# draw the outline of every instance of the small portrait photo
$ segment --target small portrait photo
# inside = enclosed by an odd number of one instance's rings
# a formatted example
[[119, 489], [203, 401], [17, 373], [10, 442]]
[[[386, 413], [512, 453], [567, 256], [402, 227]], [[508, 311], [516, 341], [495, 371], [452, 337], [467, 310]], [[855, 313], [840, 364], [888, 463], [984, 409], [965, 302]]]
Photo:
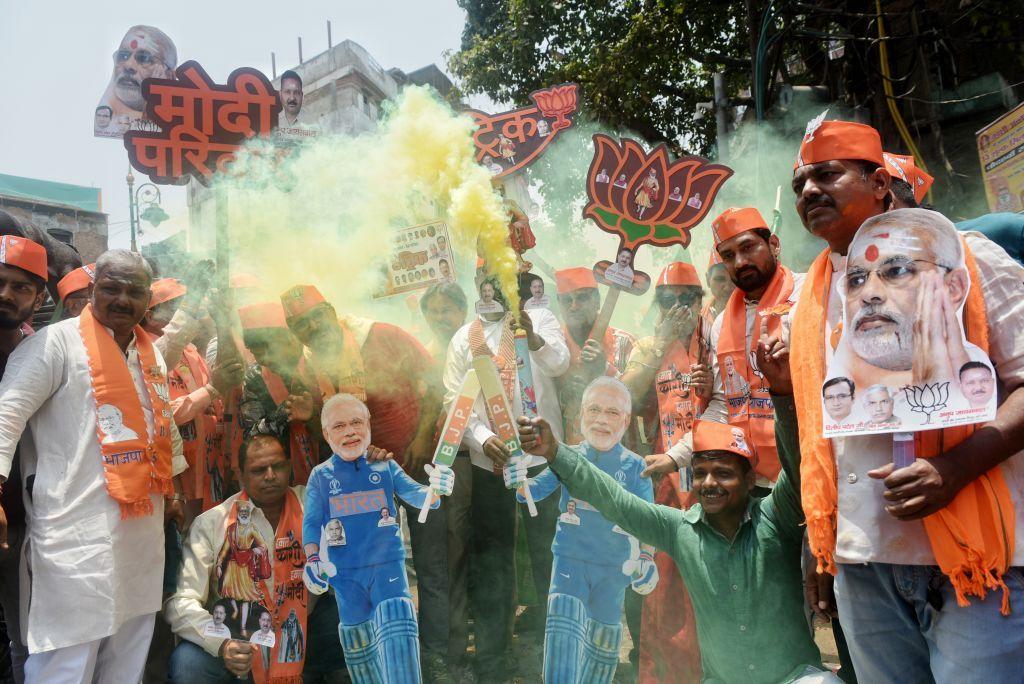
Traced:
[[559, 517], [560, 522], [571, 525], [579, 526], [581, 521], [576, 511], [577, 507], [577, 501], [574, 499], [569, 499], [566, 505], [566, 511], [562, 513]]
[[272, 617], [269, 611], [259, 606], [258, 611], [258, 622], [259, 628], [250, 636], [250, 642], [269, 648], [273, 648], [276, 642], [276, 636], [273, 627], [273, 622]]
[[332, 518], [325, 527], [327, 546], [343, 546], [347, 544], [344, 527], [340, 519]]
[[481, 282], [479, 289], [480, 298], [476, 303], [476, 310], [478, 314], [495, 314], [504, 312], [505, 308], [497, 297], [497, 290], [494, 283], [490, 278]]
[[381, 518], [376, 525], [379, 527], [394, 526], [398, 524], [397, 520], [391, 513], [390, 509], [387, 507], [383, 507], [380, 512]]
[[111, 444], [134, 440], [140, 438], [137, 433], [123, 424], [123, 414], [119, 408], [111, 404], [102, 404], [97, 409], [97, 423], [104, 436], [100, 444]]

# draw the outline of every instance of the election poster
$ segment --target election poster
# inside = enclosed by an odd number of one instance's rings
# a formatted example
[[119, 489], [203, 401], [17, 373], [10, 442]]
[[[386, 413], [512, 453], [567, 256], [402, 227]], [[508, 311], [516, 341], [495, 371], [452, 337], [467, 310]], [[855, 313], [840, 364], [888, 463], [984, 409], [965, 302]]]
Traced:
[[456, 281], [453, 255], [446, 224], [442, 221], [434, 221], [429, 223], [397, 229], [392, 236], [392, 247], [390, 260], [383, 267], [384, 282], [373, 297], [380, 298], [420, 290], [442, 281]]
[[977, 132], [977, 144], [988, 205], [993, 212], [1013, 212], [1024, 211], [1024, 102], [1012, 110]]
[[962, 243], [953, 224], [936, 212], [920, 209], [900, 209], [868, 220], [859, 230], [851, 244], [845, 273], [836, 273], [843, 309], [841, 336], [822, 385], [823, 433], [826, 438], [856, 435], [911, 432], [991, 421], [996, 412], [996, 378], [992, 363], [983, 350], [968, 341], [963, 328], [963, 310], [972, 284]]

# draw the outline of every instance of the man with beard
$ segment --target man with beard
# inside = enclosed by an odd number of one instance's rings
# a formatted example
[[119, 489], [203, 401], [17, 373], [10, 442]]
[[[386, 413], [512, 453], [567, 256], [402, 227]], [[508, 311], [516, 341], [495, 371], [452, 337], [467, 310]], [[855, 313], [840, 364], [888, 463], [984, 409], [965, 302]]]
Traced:
[[[29, 613], [27, 682], [138, 681], [141, 676], [160, 603], [164, 560], [165, 496], [168, 516], [181, 516], [179, 475], [185, 468], [178, 432], [171, 422], [165, 364], [140, 325], [150, 299], [151, 269], [140, 255], [123, 250], [111, 250], [98, 259], [92, 301], [79, 318], [57, 322], [25, 340], [10, 357], [0, 389], [0, 473], [8, 477], [14, 450], [27, 426], [32, 438], [21, 454], [26, 480], [34, 477], [27, 508], [32, 607]], [[97, 413], [108, 404], [119, 410], [136, 439], [102, 445]], [[6, 523], [0, 516], [0, 541], [6, 534]]]
[[[9, 356], [28, 334], [26, 327], [45, 299], [45, 284], [48, 276], [46, 251], [41, 245], [21, 237], [8, 235], [0, 237], [0, 378], [3, 378]], [[16, 450], [8, 483], [0, 493], [0, 504], [7, 517], [7, 540], [0, 545], [0, 602], [9, 639], [13, 675], [18, 684], [24, 683], [24, 668], [27, 652], [21, 632], [20, 587], [20, 565], [22, 545], [25, 535], [25, 513], [21, 477], [20, 457]]]
[[[780, 466], [775, 445], [774, 414], [768, 388], [754, 361], [762, 325], [771, 334], [780, 328], [782, 316], [795, 302], [804, 278], [803, 274], [794, 274], [778, 261], [780, 247], [779, 238], [771, 233], [765, 220], [756, 208], [727, 209], [711, 223], [715, 249], [736, 289], [711, 329], [711, 346], [716, 351], [715, 362], [726, 368], [727, 376], [723, 379], [730, 424], [741, 426], [753, 441], [754, 465], [759, 487], [770, 487], [778, 476]], [[737, 386], [741, 388], [738, 393], [730, 390]], [[743, 382], [730, 382], [732, 376]]]
[[[552, 470], [548, 469], [529, 482], [534, 498], [539, 501], [560, 489], [560, 510], [566, 511], [560, 518], [552, 547], [554, 559], [547, 608], [544, 657], [544, 681], [549, 684], [610, 683], [616, 670], [622, 633], [621, 620], [627, 585], [643, 595], [649, 594], [659, 581], [651, 547], [637, 548], [634, 556], [629, 536], [622, 533], [588, 503], [571, 498]], [[623, 447], [621, 440], [630, 421], [632, 404], [628, 389], [616, 378], [600, 376], [585, 388], [582, 399], [582, 430], [585, 441], [577, 448], [581, 456], [618, 482], [626, 490], [653, 504], [653, 490], [649, 479], [640, 476], [645, 464], [639, 456]]]
[[558, 379], [560, 403], [562, 407], [565, 439], [566, 444], [577, 444], [583, 439], [580, 430], [580, 401], [583, 391], [590, 382], [601, 375], [618, 377], [623, 370], [636, 342], [634, 335], [609, 325], [601, 341], [590, 338], [602, 303], [598, 287], [591, 268], [575, 267], [555, 272], [558, 301], [564, 322], [563, 331], [570, 354], [570, 365], [568, 371]]
[[[1019, 487], [1007, 487], [1006, 479], [1019, 483], [1024, 475], [1024, 457], [1017, 453], [1024, 434], [1024, 270], [980, 234], [966, 233], [963, 243], [971, 283], [963, 313], [968, 341], [987, 351], [1007, 392], [994, 420], [981, 430], [969, 428], [924, 432], [914, 463], [898, 470], [892, 465], [893, 439], [889, 434], [823, 439], [821, 389], [829, 359], [843, 334], [839, 287], [854, 236], [865, 220], [887, 210], [890, 184], [877, 131], [861, 124], [825, 120], [823, 114], [808, 125], [792, 175], [797, 211], [808, 231], [826, 240], [830, 246], [813, 263], [792, 317], [792, 365], [804, 479], [803, 500], [811, 549], [821, 573], [837, 573], [836, 596], [858, 678], [867, 681], [944, 681], [1013, 679], [1020, 670], [1024, 614], [1019, 609], [1004, 616], [1024, 598], [1019, 569], [1024, 562], [1024, 541], [1013, 514], [1024, 506]], [[917, 276], [941, 302], [957, 289], [943, 281], [947, 269], [918, 263]], [[935, 229], [941, 217], [928, 212], [907, 216], [904, 209], [883, 226], [896, 229], [913, 216]], [[822, 613], [829, 607], [816, 582], [809, 584], [811, 605]], [[873, 325], [891, 338], [897, 322], [879, 320]], [[872, 271], [863, 282], [880, 293], [879, 276]], [[946, 525], [931, 522], [958, 519], [955, 537]], [[795, 416], [779, 413], [775, 424], [791, 423]], [[888, 274], [889, 279], [906, 275], [901, 268]], [[985, 568], [978, 567], [971, 558], [985, 558]], [[933, 313], [950, 309], [935, 305]]]
[[57, 284], [57, 292], [63, 306], [63, 318], [73, 318], [79, 316], [88, 303], [91, 296], [95, 271], [95, 264], [89, 264], [75, 269], [63, 277]]
[[[686, 511], [651, 503], [631, 493], [577, 450], [557, 442], [545, 420], [520, 418], [520, 433], [524, 448], [543, 455], [569, 495], [588, 501], [602, 516], [636, 538], [670, 554], [685, 581], [692, 600], [700, 642], [704, 681], [774, 684], [778, 682], [834, 682], [834, 676], [821, 670], [820, 656], [804, 617], [799, 563], [803, 530], [798, 491], [798, 462], [788, 462], [772, 493], [762, 499], [751, 495], [756, 482], [747, 439], [736, 439], [734, 432], [742, 428], [699, 420], [693, 427], [693, 477], [697, 503]], [[679, 672], [670, 672], [659, 681], [680, 681]], [[759, 349], [759, 354], [775, 353], [774, 346]]]
[[176, 47], [169, 37], [159, 29], [150, 26], [136, 25], [127, 31], [113, 57], [114, 67], [110, 82], [99, 104], [112, 110], [110, 125], [103, 128], [96, 124], [94, 134], [105, 137], [118, 137], [130, 129], [140, 127], [140, 123], [149, 124], [145, 114], [145, 100], [142, 94], [142, 82], [148, 78], [173, 78], [177, 60]]

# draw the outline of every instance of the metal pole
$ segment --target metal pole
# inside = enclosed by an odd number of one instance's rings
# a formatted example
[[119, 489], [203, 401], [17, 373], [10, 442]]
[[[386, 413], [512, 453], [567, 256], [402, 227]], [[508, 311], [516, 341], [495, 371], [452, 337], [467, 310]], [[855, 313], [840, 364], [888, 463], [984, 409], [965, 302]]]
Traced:
[[126, 182], [128, 187], [130, 230], [130, 249], [134, 252], [138, 252], [137, 243], [137, 235], [136, 212], [135, 199], [133, 190], [134, 178], [130, 170], [126, 177]]
[[303, 62], [302, 47], [302, 41], [301, 37], [298, 37], [298, 53], [300, 66]]
[[272, 68], [272, 80], [276, 80], [277, 76], [276, 71], [276, 55], [272, 50], [271, 54]]
[[724, 79], [723, 74], [716, 72], [713, 76], [714, 100], [716, 121], [718, 154], [718, 161], [724, 164], [728, 159], [727, 116], [728, 99], [725, 92]]
[[332, 43], [331, 22], [330, 20], [327, 20], [327, 30], [328, 48], [331, 49], [333, 45]]

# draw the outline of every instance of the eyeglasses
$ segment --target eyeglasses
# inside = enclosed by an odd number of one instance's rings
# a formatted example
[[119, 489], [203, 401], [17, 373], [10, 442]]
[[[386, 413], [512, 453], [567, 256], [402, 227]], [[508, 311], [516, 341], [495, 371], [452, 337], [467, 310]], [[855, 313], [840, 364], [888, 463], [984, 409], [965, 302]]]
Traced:
[[127, 62], [134, 54], [136, 63], [145, 66], [149, 66], [157, 63], [158, 59], [154, 54], [146, 50], [138, 50], [134, 51], [126, 49], [119, 49], [113, 55], [116, 62], [121, 63]]
[[857, 268], [848, 269], [844, 278], [839, 283], [842, 293], [846, 295], [857, 295], [867, 283], [872, 273], [876, 274], [885, 285], [901, 288], [911, 285], [921, 271], [917, 264], [928, 264], [941, 269], [948, 273], [953, 268], [934, 262], [921, 259], [912, 259], [902, 256], [894, 256], [885, 260], [877, 268], [872, 270]]
[[825, 395], [824, 399], [827, 402], [845, 401], [850, 399], [853, 396], [849, 393], [841, 393], [837, 394]]
[[656, 294], [656, 301], [662, 309], [669, 309], [678, 302], [681, 307], [686, 308], [690, 307], [701, 300], [701, 293], [683, 293], [676, 295], [666, 292]]

